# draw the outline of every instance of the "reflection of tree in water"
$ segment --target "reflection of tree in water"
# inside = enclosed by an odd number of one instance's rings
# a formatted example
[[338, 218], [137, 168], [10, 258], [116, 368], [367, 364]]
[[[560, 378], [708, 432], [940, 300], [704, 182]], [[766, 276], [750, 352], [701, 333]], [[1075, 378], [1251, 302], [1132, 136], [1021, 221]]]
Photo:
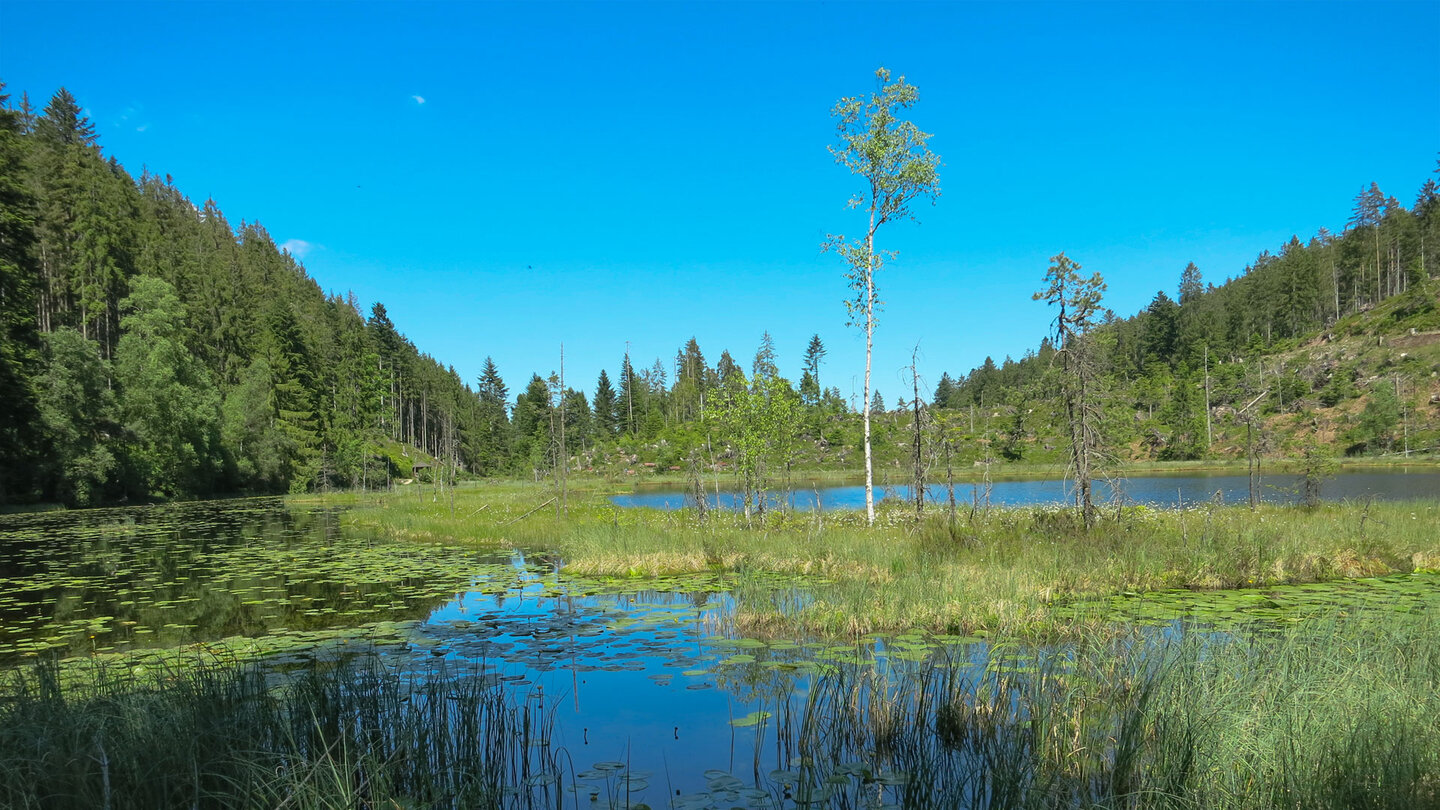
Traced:
[[479, 555], [461, 550], [432, 549], [342, 536], [339, 520], [342, 509], [289, 507], [279, 498], [266, 498], [54, 513], [0, 518], [0, 566], [15, 586], [3, 609], [26, 617], [24, 624], [6, 620], [0, 633], [0, 665], [39, 643], [68, 655], [137, 647], [164, 647], [235, 636], [253, 637], [276, 631], [344, 628], [375, 621], [422, 618], [470, 581]]

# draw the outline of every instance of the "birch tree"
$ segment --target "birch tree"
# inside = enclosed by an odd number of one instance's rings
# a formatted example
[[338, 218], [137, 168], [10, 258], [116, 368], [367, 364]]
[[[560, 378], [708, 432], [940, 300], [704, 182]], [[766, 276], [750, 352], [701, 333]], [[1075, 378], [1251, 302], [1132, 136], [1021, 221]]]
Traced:
[[835, 119], [839, 142], [828, 147], [836, 161], [864, 180], [863, 190], [850, 199], [849, 207], [866, 211], [869, 222], [862, 238], [848, 238], [842, 234], [829, 234], [824, 248], [837, 252], [846, 262], [852, 295], [846, 302], [851, 324], [863, 330], [866, 345], [863, 406], [866, 508], [869, 524], [874, 525], [873, 460], [871, 441], [871, 389], [873, 336], [880, 304], [874, 277], [884, 261], [895, 258], [895, 252], [877, 250], [875, 236], [880, 227], [895, 220], [916, 219], [910, 206], [918, 197], [934, 199], [939, 195], [938, 176], [939, 159], [925, 144], [932, 137], [901, 116], [918, 101], [918, 90], [901, 76], [892, 82], [889, 70], [882, 67], [875, 72], [878, 89], [867, 97], [844, 97], [835, 104], [830, 114]]

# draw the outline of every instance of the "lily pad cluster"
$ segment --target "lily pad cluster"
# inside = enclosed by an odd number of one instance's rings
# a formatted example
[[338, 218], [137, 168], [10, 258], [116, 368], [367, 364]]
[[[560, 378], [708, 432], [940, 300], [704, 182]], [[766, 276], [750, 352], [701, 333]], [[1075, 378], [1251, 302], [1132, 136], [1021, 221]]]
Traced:
[[288, 509], [280, 498], [8, 516], [0, 517], [0, 667], [40, 655], [89, 656], [137, 649], [174, 647], [238, 636], [261, 637], [283, 630], [320, 630], [420, 618], [479, 579], [515, 578], [512, 566], [476, 552], [340, 536], [334, 509]]
[[1169, 625], [1183, 620], [1219, 630], [1275, 628], [1319, 617], [1369, 610], [1415, 613], [1440, 609], [1440, 573], [1420, 572], [1319, 583], [1273, 586], [1267, 588], [1208, 591], [1171, 590], [1141, 593], [1127, 592], [1103, 599], [1083, 601], [1055, 607], [1056, 615], [1068, 617], [1099, 617], [1141, 625]]

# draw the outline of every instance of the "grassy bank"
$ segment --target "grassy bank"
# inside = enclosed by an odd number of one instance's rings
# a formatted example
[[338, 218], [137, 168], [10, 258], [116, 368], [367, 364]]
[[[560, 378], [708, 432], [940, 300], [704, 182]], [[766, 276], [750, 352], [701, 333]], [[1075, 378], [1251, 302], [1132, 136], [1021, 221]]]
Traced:
[[1314, 509], [1268, 506], [1256, 510], [1209, 505], [1181, 510], [1133, 508], [1107, 513], [1096, 531], [1084, 533], [1067, 510], [1052, 508], [960, 510], [953, 521], [940, 509], [918, 522], [907, 507], [883, 508], [875, 528], [866, 527], [861, 513], [769, 514], [750, 521], [734, 513], [622, 509], [607, 502], [605, 482], [582, 483], [570, 491], [563, 511], [550, 487], [518, 482], [486, 482], [459, 489], [453, 500], [415, 492], [349, 497], [358, 507], [343, 518], [352, 528], [408, 540], [514, 547], [558, 553], [570, 572], [578, 575], [644, 577], [703, 571], [762, 572], [791, 575], [811, 596], [800, 609], [772, 589], [757, 589], [742, 601], [737, 619], [747, 632], [852, 634], [901, 629], [1034, 635], [1062, 631], [1075, 620], [1054, 617], [1055, 604], [1134, 591], [1259, 587], [1440, 568], [1440, 502], [1333, 504]]
[[[939, 659], [890, 676], [865, 663], [827, 668], [796, 703], [768, 704], [753, 755], [742, 749], [732, 788], [758, 792], [768, 808], [817, 808], [1028, 808], [1428, 808], [1440, 800], [1440, 628], [1434, 614], [1402, 616], [1384, 610], [1301, 625], [1283, 633], [1238, 637], [1110, 635], [1078, 638], [1060, 650], [997, 644], [979, 666]], [[61, 689], [45, 665], [11, 674], [0, 705], [0, 806], [19, 808], [241, 808], [594, 807], [598, 786], [583, 786], [570, 754], [552, 746], [549, 716], [534, 700], [488, 686], [472, 672], [433, 670], [410, 679], [363, 659], [346, 666], [315, 666], [268, 678], [251, 668], [188, 669], [165, 681], [134, 680], [124, 671], [96, 669], [88, 682]], [[677, 806], [729, 806], [738, 800], [727, 789]], [[610, 778], [602, 806], [633, 806]]]

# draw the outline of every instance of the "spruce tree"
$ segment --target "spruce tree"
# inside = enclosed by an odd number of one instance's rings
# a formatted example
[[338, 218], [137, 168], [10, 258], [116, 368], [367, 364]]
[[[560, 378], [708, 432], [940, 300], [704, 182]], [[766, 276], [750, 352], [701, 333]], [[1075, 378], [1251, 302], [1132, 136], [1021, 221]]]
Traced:
[[618, 423], [616, 411], [617, 404], [616, 395], [606, 371], [602, 369], [599, 375], [593, 399], [593, 415], [596, 431], [602, 439], [610, 439], [615, 436]]
[[510, 463], [511, 427], [507, 415], [507, 402], [508, 390], [492, 358], [487, 356], [478, 382], [477, 395], [479, 401], [478, 416], [480, 433], [478, 467], [481, 473], [492, 474], [506, 468]]
[[33, 283], [37, 271], [31, 252], [34, 241], [34, 198], [23, 182], [24, 156], [19, 114], [9, 109], [4, 87], [0, 81], [0, 401], [6, 404], [0, 408], [0, 504], [32, 486], [27, 471], [40, 449], [33, 426], [39, 414], [34, 380], [41, 371], [40, 341], [35, 322], [35, 303]]

